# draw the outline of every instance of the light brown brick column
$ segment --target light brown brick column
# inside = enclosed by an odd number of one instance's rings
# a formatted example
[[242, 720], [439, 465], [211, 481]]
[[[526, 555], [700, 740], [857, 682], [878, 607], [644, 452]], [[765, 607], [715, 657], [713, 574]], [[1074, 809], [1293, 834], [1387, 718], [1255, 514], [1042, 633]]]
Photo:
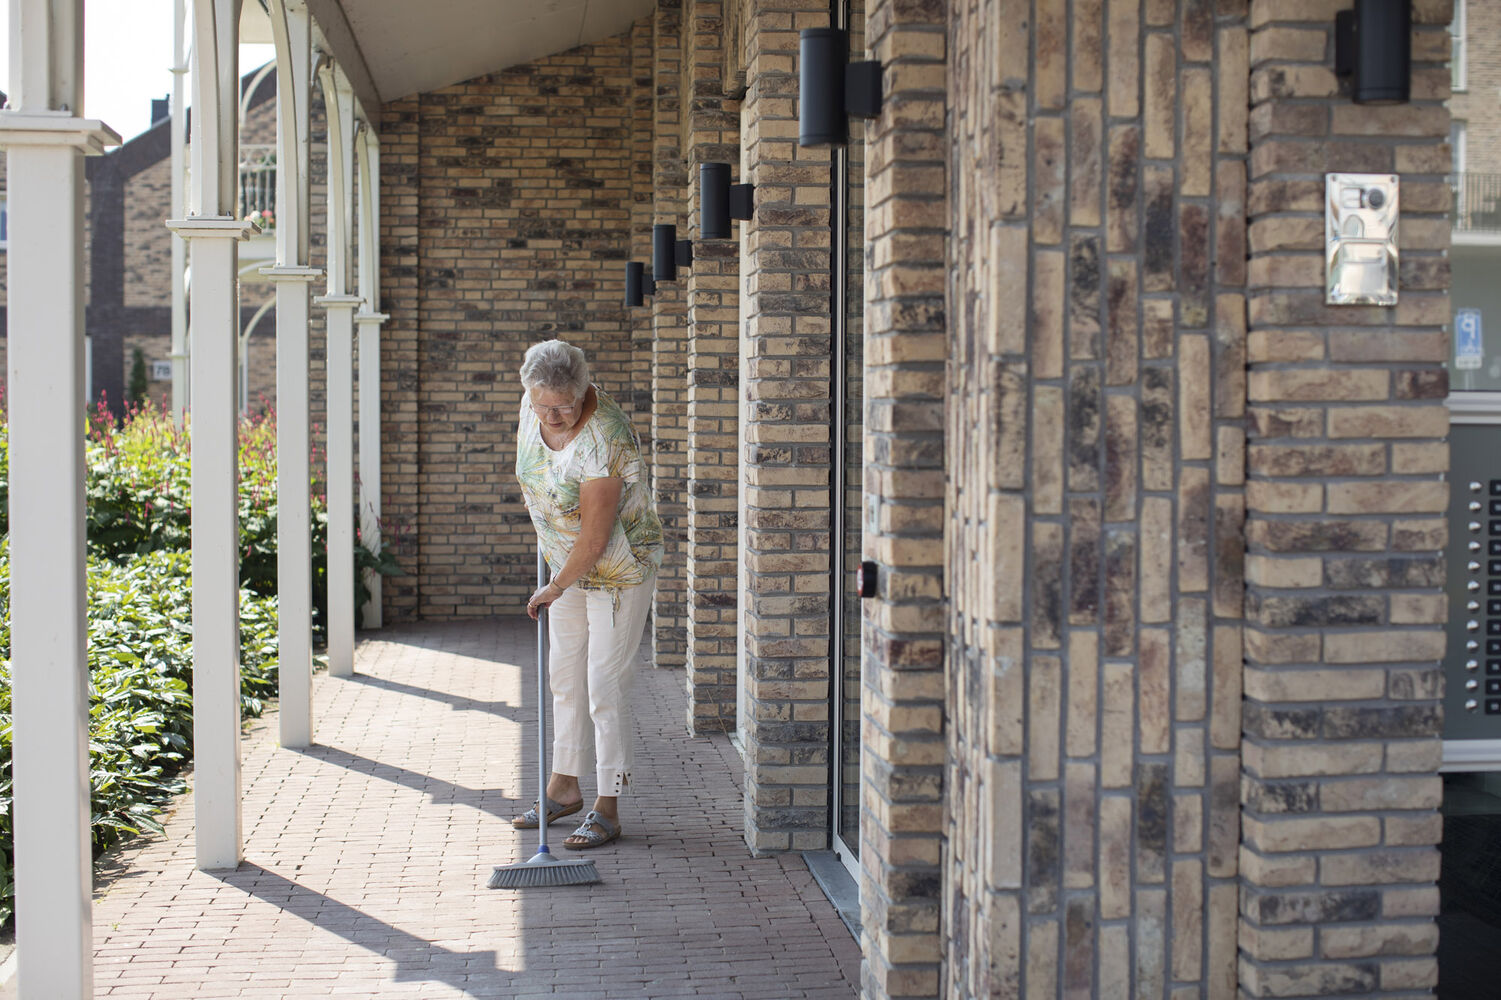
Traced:
[[1247, 27], [1235, 4], [984, 0], [954, 5], [949, 81], [952, 145], [948, 454], [950, 637], [944, 932], [946, 996], [1235, 997], [1244, 498], [1245, 202]]
[[[665, 556], [657, 578], [653, 639], [654, 660], [658, 667], [681, 667], [686, 658], [687, 422], [687, 359], [689, 334], [684, 290], [690, 274], [680, 268], [675, 282], [659, 283], [652, 301], [652, 475], [658, 513], [663, 525]], [[681, 0], [659, 0], [655, 14], [653, 52], [655, 63], [653, 174], [653, 223], [677, 225], [679, 239], [688, 238], [686, 213], [687, 175], [681, 143], [682, 98], [680, 93], [682, 49]]]
[[734, 731], [736, 705], [736, 639], [738, 578], [739, 256], [738, 225], [732, 227], [732, 240], [703, 241], [700, 236], [699, 164], [724, 161], [739, 171], [739, 102], [725, 100], [722, 0], [689, 0], [685, 12], [685, 73], [689, 103], [685, 118], [689, 193], [686, 237], [695, 240], [695, 260], [686, 278], [687, 312], [691, 335], [688, 347], [687, 618], [687, 723], [692, 733]]
[[416, 619], [420, 596], [420, 538], [415, 531], [421, 494], [417, 378], [420, 361], [418, 321], [418, 234], [421, 190], [418, 177], [420, 155], [419, 99], [411, 98], [384, 105], [381, 110], [381, 284], [390, 316], [381, 333], [382, 367], [382, 515], [386, 545], [411, 575], [386, 579], [382, 589], [383, 615], [392, 622]]
[[[941, 919], [944, 768], [944, 566], [946, 283], [946, 99], [947, 5], [876, 1], [867, 5], [865, 32], [870, 55], [884, 66], [884, 105], [880, 117], [865, 126], [865, 332], [864, 555], [878, 564], [878, 595], [863, 602], [863, 721], [861, 818], [862, 994], [870, 998], [940, 996], [943, 951]], [[976, 944], [992, 932], [971, 926]]]
[[830, 422], [830, 176], [827, 150], [799, 149], [796, 99], [799, 28], [828, 24], [828, 4], [819, 0], [749, 0], [745, 20], [748, 90], [740, 122], [750, 182], [757, 185], [755, 219], [745, 224], [748, 301], [745, 327], [747, 424], [742, 428], [742, 485], [747, 544], [744, 636], [749, 714], [746, 724], [746, 838], [754, 851], [825, 848], [828, 836], [829, 726]]
[[[1413, 103], [1397, 107], [1360, 107], [1339, 95], [1329, 66], [1335, 5], [1253, 0], [1251, 7], [1250, 283], [1247, 611], [1244, 735], [1240, 986], [1247, 996], [1424, 995], [1434, 986], [1441, 758], [1438, 662], [1443, 655], [1446, 434], [1445, 323], [1449, 320], [1447, 187], [1448, 3], [1414, 4]], [[1400, 173], [1400, 302], [1395, 308], [1325, 306], [1322, 236], [1325, 171]]]
[[[653, 53], [655, 14], [634, 22], [630, 34], [632, 80], [630, 88], [631, 115], [630, 214], [630, 260], [643, 263], [647, 273], [651, 271], [655, 126], [655, 59]], [[650, 298], [644, 305], [627, 309], [627, 321], [631, 339], [630, 392], [626, 394], [643, 447], [649, 455], [653, 446], [651, 412], [653, 313]]]

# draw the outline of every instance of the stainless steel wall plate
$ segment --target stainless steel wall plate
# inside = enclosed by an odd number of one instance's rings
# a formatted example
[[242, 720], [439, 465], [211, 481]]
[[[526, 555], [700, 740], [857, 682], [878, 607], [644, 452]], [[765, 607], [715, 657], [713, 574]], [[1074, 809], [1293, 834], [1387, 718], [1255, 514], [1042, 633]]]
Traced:
[[1397, 304], [1398, 257], [1399, 177], [1394, 174], [1328, 173], [1326, 179], [1326, 303], [1336, 305], [1368, 305], [1391, 306]]

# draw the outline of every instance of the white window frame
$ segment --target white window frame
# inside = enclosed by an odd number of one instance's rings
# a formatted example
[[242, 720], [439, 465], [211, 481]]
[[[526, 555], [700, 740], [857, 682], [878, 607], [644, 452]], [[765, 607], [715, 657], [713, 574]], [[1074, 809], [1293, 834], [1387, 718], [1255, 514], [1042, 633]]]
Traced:
[[1454, 0], [1453, 15], [1449, 28], [1451, 39], [1451, 89], [1455, 92], [1467, 92], [1467, 70], [1466, 15], [1467, 0]]

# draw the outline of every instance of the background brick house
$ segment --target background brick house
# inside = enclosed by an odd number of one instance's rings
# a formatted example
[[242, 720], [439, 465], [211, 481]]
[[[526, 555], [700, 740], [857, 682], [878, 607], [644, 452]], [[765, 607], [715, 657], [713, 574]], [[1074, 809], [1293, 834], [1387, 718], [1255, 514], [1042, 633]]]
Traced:
[[[109, 154], [87, 160], [86, 197], [89, 208], [86, 224], [87, 329], [91, 350], [90, 382], [94, 401], [105, 398], [114, 412], [121, 413], [136, 348], [146, 360], [150, 399], [159, 404], [171, 404], [171, 243], [174, 237], [162, 222], [171, 215], [170, 135], [167, 101], [153, 101], [153, 125]], [[270, 261], [272, 250], [270, 234], [252, 240], [241, 252], [244, 272], [240, 289], [242, 333], [254, 324], [247, 357], [248, 393], [244, 402], [248, 411], [275, 405], [274, 308], [271, 287], [256, 271]], [[244, 77], [246, 111], [241, 130], [242, 149], [252, 160], [275, 143], [275, 75], [253, 71]], [[322, 187], [315, 191], [315, 253], [322, 253]], [[316, 146], [323, 144], [321, 103], [315, 108]], [[5, 274], [0, 269], [0, 305], [4, 302]], [[5, 318], [0, 313], [0, 335], [5, 331]], [[314, 358], [321, 363], [321, 339]], [[5, 346], [0, 338], [0, 361]]]

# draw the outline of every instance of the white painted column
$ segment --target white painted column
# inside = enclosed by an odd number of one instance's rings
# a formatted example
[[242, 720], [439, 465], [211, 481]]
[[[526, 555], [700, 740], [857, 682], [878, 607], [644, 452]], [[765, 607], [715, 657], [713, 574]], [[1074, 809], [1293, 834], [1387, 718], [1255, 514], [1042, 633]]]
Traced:
[[328, 640], [329, 670], [333, 676], [352, 676], [354, 637], [354, 568], [353, 361], [354, 314], [363, 300], [349, 293], [353, 155], [355, 123], [353, 94], [336, 66], [327, 63], [318, 70], [328, 124], [328, 217], [327, 294], [314, 300], [326, 310], [326, 438]]
[[6, 149], [9, 193], [8, 354], [10, 497], [12, 746], [18, 981], [20, 996], [82, 1000], [93, 996], [86, 618], [84, 433], [85, 371], [83, 252], [83, 157], [121, 141], [108, 127], [70, 114], [83, 108], [83, 0], [11, 0], [11, 110], [0, 112], [0, 147]]
[[[173, 86], [170, 109], [170, 218], [186, 218], [186, 109], [184, 95], [184, 78], [188, 73], [185, 45], [186, 0], [174, 0], [174, 29]], [[184, 428], [189, 399], [186, 281], [187, 248], [185, 242], [174, 234], [171, 238], [171, 383], [173, 420], [178, 429]]]
[[[367, 306], [355, 316], [359, 340], [359, 463], [360, 541], [378, 555], [383, 545], [380, 525], [381, 501], [382, 422], [381, 391], [381, 326], [389, 316], [378, 311], [380, 301], [379, 282], [380, 255], [379, 248], [379, 134], [367, 124], [362, 128], [357, 146], [359, 195], [359, 247], [358, 270], [359, 292]], [[366, 570], [364, 579], [371, 595], [361, 612], [364, 628], [382, 628], [382, 575]]]
[[193, 156], [195, 171], [190, 218], [168, 221], [168, 227], [188, 241], [192, 278], [189, 296], [193, 331], [190, 372], [191, 387], [193, 636], [194, 790], [197, 865], [201, 869], [234, 868], [242, 858], [237, 494], [238, 456], [237, 357], [239, 342], [237, 298], [238, 245], [253, 229], [236, 216], [238, 164], [238, 28], [241, 0], [194, 0], [195, 106]]
[[311, 72], [311, 21], [303, 0], [271, 0], [270, 13], [277, 54], [277, 265], [263, 270], [276, 287], [277, 430], [279, 717], [281, 744], [298, 749], [312, 745], [315, 727], [311, 690], [312, 668], [312, 633], [309, 326], [311, 285], [323, 272], [308, 266], [310, 219], [309, 187]]

